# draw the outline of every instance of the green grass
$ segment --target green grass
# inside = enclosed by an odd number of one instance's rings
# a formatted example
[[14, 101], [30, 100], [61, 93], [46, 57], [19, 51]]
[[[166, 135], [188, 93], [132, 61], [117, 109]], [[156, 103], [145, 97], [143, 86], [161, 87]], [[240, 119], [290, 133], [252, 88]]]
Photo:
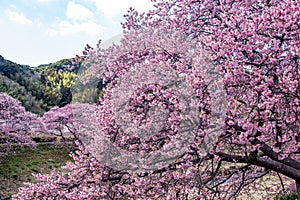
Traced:
[[298, 198], [296, 192], [295, 193], [287, 194], [284, 195], [277, 198], [274, 199], [276, 200], [298, 200]]
[[0, 164], [0, 198], [7, 198], [13, 194], [17, 192], [17, 188], [21, 186], [23, 182], [35, 182], [35, 179], [32, 175], [32, 173], [49, 173], [52, 169], [57, 169], [64, 165], [68, 161], [72, 159], [69, 156], [71, 148], [57, 144], [38, 144], [36, 149], [24, 148], [19, 153], [15, 155], [9, 156], [4, 160]]

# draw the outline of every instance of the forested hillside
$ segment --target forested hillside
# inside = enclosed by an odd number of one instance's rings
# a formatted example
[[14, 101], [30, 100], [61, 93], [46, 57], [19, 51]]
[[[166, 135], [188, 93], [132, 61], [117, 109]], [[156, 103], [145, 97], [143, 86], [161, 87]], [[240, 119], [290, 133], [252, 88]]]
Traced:
[[76, 65], [72, 64], [73, 59], [64, 59], [54, 63], [44, 64], [37, 67], [32, 67], [25, 65], [21, 65], [5, 59], [0, 55], [0, 92], [4, 92], [21, 101], [26, 110], [39, 114], [41, 114], [48, 110], [54, 106], [63, 106], [71, 102], [72, 97], [71, 94], [71, 86], [75, 83], [76, 75], [80, 64]]

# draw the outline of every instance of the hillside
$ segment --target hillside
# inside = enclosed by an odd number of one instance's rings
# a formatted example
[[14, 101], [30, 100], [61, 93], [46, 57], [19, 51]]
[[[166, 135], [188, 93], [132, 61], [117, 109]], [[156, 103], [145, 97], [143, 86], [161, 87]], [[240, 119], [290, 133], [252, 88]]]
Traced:
[[21, 101], [26, 110], [39, 114], [41, 114], [48, 110], [54, 106], [64, 106], [72, 100], [70, 89], [75, 80], [77, 71], [79, 67], [79, 65], [71, 69], [72, 59], [64, 59], [53, 63], [41, 65], [35, 68], [25, 65], [21, 65], [5, 59], [0, 55], [0, 92], [5, 92], [17, 99]]

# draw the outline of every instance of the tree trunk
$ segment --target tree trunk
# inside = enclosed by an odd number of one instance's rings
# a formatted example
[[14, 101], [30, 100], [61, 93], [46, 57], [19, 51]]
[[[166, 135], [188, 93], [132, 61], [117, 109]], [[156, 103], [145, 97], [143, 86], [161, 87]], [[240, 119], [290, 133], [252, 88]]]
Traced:
[[298, 199], [300, 199], [300, 182], [296, 182], [296, 187]]

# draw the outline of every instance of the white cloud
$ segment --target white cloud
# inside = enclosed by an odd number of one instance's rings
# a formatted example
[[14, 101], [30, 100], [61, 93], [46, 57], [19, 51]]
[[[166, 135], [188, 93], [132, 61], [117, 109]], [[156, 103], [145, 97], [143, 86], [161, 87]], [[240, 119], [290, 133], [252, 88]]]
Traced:
[[105, 28], [91, 20], [89, 21], [88, 21], [80, 23], [77, 22], [71, 23], [67, 21], [63, 21], [59, 22], [58, 26], [59, 27], [48, 30], [48, 34], [51, 36], [67, 36], [79, 33], [85, 33], [91, 36], [99, 36], [99, 35]]
[[52, 28], [48, 30], [48, 34], [51, 36], [69, 36], [80, 33], [84, 33], [89, 35], [90, 36], [95, 37], [93, 36], [99, 37], [100, 34], [103, 33], [104, 27], [97, 23], [92, 12], [87, 8], [84, 6], [80, 4], [78, 4], [73, 1], [69, 1], [67, 5], [66, 13], [65, 13], [68, 19], [71, 19], [69, 20], [61, 20], [57, 23], [52, 26]]
[[32, 24], [32, 21], [26, 17], [23, 13], [16, 12], [14, 11], [8, 10], [7, 13], [8, 18], [12, 21], [18, 23], [28, 25]]
[[112, 0], [114, 1], [106, 0], [89, 0], [89, 1], [94, 3], [98, 10], [102, 12], [106, 17], [110, 18], [114, 17], [119, 14], [125, 14], [129, 7], [132, 7], [136, 9], [140, 12], [146, 12], [149, 10], [153, 9], [153, 3], [148, 0]]
[[53, 0], [35, 0], [39, 3], [44, 3], [52, 1]]
[[87, 8], [83, 6], [72, 1], [69, 1], [67, 7], [66, 16], [71, 19], [76, 20], [81, 20], [79, 21], [87, 20], [93, 18], [93, 13]]

